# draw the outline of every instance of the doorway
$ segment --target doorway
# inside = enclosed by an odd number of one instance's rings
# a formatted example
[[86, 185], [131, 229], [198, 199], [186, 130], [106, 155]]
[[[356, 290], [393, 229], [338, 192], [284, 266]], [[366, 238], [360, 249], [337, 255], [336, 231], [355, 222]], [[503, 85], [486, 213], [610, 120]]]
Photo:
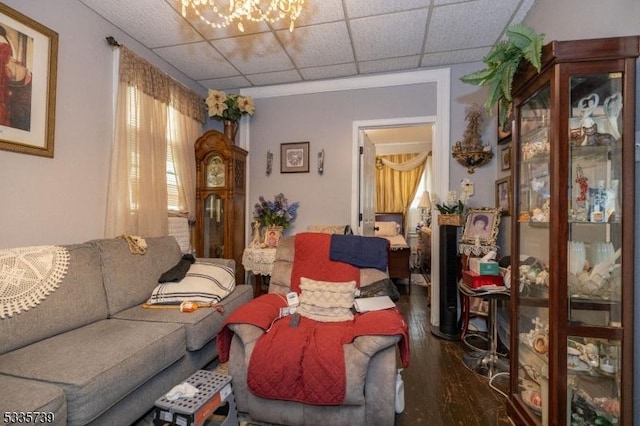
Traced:
[[[358, 211], [352, 218], [362, 218], [375, 214], [375, 211], [367, 211], [367, 209], [375, 209], [373, 200], [369, 198], [375, 193], [375, 181], [370, 178], [376, 174], [367, 169], [375, 170], [375, 158], [366, 162], [360, 160], [364, 157], [359, 153], [365, 150], [364, 145], [372, 143], [367, 133], [374, 130], [414, 126], [430, 125], [432, 129], [431, 148], [433, 159], [431, 190], [439, 194], [447, 194], [449, 186], [448, 126], [442, 123], [443, 119], [439, 116], [420, 116], [403, 118], [360, 121], [353, 123], [354, 135], [354, 151], [358, 154], [354, 164], [360, 165], [356, 171], [357, 190], [351, 195], [355, 198], [351, 206], [357, 206]], [[431, 324], [435, 326], [439, 325], [439, 250], [431, 249]], [[437, 224], [432, 224], [432, 246], [437, 248], [439, 244]], [[351, 225], [353, 229], [357, 229], [359, 234], [364, 235], [364, 228], [366, 221], [359, 220]], [[445, 120], [448, 124], [448, 107]], [[366, 180], [364, 176], [369, 176]], [[446, 127], [446, 131], [442, 127]]]

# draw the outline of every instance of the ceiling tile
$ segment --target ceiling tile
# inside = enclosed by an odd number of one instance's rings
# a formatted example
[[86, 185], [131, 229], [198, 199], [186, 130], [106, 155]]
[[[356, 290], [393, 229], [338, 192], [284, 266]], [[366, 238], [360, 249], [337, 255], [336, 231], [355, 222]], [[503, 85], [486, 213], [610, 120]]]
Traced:
[[480, 62], [484, 56], [489, 53], [490, 47], [484, 47], [486, 48], [468, 49], [436, 53], [430, 53], [424, 55], [420, 64], [421, 67], [443, 66], [444, 65], [472, 62]]
[[247, 78], [252, 84], [257, 85], [270, 85], [294, 82], [302, 80], [299, 73], [294, 70], [290, 70], [286, 71], [281, 71], [277, 72], [248, 75]]
[[429, 6], [430, 0], [405, 0], [401, 1], [373, 0], [366, 1], [360, 0], [345, 0], [345, 3], [348, 17], [353, 18], [396, 12], [419, 8], [425, 8]]
[[[86, 5], [101, 15], [107, 20], [147, 47], [151, 48], [191, 42], [202, 40], [200, 35], [184, 20], [180, 14], [166, 2], [154, 0], [138, 0], [134, 1], [126, 0], [80, 0]], [[141, 17], [143, 17], [147, 25], [141, 25]]]
[[419, 66], [420, 59], [419, 55], [404, 57], [359, 62], [358, 67], [361, 73], [365, 74], [372, 73], [377, 73], [394, 71], [412, 69]]
[[348, 63], [344, 64], [334, 65], [329, 66], [306, 68], [299, 70], [305, 80], [316, 80], [336, 78], [356, 75], [357, 71], [355, 63]]
[[[338, 21], [344, 21], [345, 18], [341, 0], [305, 0], [304, 6], [302, 11], [295, 23], [295, 28], [294, 32], [301, 27], [314, 24]], [[283, 20], [272, 24], [273, 28], [277, 30], [284, 29], [288, 30], [291, 22], [287, 20]]]
[[239, 70], [244, 74], [255, 74], [259, 73], [286, 70], [294, 68], [293, 64], [281, 46], [275, 34], [271, 33], [262, 33], [258, 34], [212, 41], [215, 48], [221, 53]]
[[205, 87], [220, 90], [225, 90], [241, 88], [248, 87], [252, 85], [245, 77], [239, 76], [241, 77], [233, 77], [216, 79], [202, 80], [198, 82]]
[[403, 12], [349, 20], [356, 54], [356, 60], [361, 61], [413, 55], [421, 53], [425, 33], [427, 17], [427, 9]]
[[428, 35], [425, 52], [438, 52], [468, 48], [487, 46], [491, 46], [498, 40], [520, 0], [477, 0], [479, 1], [435, 7], [428, 27]]
[[197, 80], [209, 79], [239, 75], [239, 72], [221, 55], [207, 42], [201, 42], [188, 44], [154, 49], [154, 52], [171, 64]]
[[292, 34], [287, 30], [281, 30], [277, 32], [279, 38], [287, 52], [297, 67], [309, 67], [331, 65], [349, 62], [353, 62], [354, 59], [347, 28], [344, 22], [329, 23], [297, 28]]

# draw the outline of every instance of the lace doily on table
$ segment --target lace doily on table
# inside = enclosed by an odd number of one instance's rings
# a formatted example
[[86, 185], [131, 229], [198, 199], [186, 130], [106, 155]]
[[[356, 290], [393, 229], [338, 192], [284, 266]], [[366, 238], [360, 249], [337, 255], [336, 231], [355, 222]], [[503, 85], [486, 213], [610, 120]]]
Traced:
[[70, 257], [66, 248], [58, 246], [34, 246], [30, 247], [0, 250], [0, 319], [7, 318], [37, 305], [52, 292], [57, 288], [67, 272]]
[[496, 246], [469, 244], [459, 243], [459, 253], [467, 256], [472, 255], [476, 256], [485, 255], [491, 251], [498, 252], [498, 247]]
[[270, 275], [273, 269], [273, 265], [275, 261], [276, 248], [246, 248], [243, 253], [242, 263], [246, 271], [250, 271], [256, 275]]

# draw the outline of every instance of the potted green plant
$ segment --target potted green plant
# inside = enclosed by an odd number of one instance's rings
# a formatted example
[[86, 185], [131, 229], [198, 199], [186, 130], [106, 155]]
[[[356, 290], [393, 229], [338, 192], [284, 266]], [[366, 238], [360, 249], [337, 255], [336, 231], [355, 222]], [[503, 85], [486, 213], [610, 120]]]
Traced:
[[523, 59], [526, 59], [539, 73], [541, 68], [541, 59], [544, 34], [538, 34], [531, 28], [521, 24], [516, 24], [509, 27], [506, 32], [507, 40], [503, 40], [497, 43], [488, 55], [483, 58], [483, 62], [487, 65], [485, 69], [468, 74], [459, 78], [463, 82], [480, 86], [489, 86], [489, 93], [485, 106], [490, 113], [499, 101], [501, 104], [499, 122], [504, 125], [512, 98], [512, 82], [517, 69]]

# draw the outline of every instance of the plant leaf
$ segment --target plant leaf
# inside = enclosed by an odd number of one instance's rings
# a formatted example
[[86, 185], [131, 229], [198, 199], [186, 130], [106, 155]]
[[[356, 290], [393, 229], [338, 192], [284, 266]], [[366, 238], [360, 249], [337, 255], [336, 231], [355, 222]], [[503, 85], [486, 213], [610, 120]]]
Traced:
[[488, 68], [481, 70], [468, 74], [464, 76], [460, 77], [460, 80], [465, 83], [482, 86], [487, 84], [487, 80], [492, 79], [495, 70]]

